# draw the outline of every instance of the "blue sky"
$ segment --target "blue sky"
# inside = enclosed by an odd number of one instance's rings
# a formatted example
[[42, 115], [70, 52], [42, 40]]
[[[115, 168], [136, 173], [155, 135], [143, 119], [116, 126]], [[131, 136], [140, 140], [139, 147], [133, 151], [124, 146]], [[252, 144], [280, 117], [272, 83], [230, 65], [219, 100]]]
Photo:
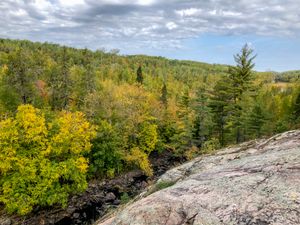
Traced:
[[[196, 38], [185, 40], [181, 49], [175, 49], [168, 51], [158, 53], [161, 55], [169, 58], [194, 60], [211, 63], [230, 64], [234, 64], [233, 55], [239, 52], [245, 43], [248, 43], [257, 55], [255, 62], [256, 66], [255, 69], [259, 71], [267, 71], [271, 70], [280, 72], [283, 71], [300, 69], [300, 39], [295, 37], [270, 37], [254, 35], [213, 35], [206, 34]], [[155, 49], [146, 53], [153, 55], [158, 54]]]
[[87, 47], [91, 49], [120, 49], [121, 54], [144, 54], [162, 56], [170, 58], [194, 60], [211, 63], [233, 64], [233, 54], [237, 54], [245, 43], [249, 43], [258, 55], [256, 59], [256, 70], [263, 71], [269, 70], [280, 71], [300, 69], [300, 0], [294, 0], [197, 0], [93, 0], [0, 0], [0, 38], [26, 39], [37, 41], [47, 41], [77, 47]]

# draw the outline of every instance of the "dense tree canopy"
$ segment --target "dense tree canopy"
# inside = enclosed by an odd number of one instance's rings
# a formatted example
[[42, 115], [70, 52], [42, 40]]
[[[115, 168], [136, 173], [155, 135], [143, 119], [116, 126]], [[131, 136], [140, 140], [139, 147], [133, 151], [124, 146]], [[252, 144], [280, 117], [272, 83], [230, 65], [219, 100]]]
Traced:
[[57, 204], [66, 205], [69, 194], [84, 191], [90, 178], [110, 178], [132, 169], [141, 169], [148, 177], [154, 173], [149, 159], [153, 152], [171, 151], [176, 156], [189, 159], [200, 154], [210, 152], [219, 147], [300, 127], [300, 94], [299, 71], [292, 71], [284, 73], [265, 72], [261, 73], [254, 71], [254, 55], [249, 46], [245, 46], [235, 57], [236, 66], [214, 65], [189, 61], [170, 60], [160, 57], [138, 56], [120, 56], [117, 51], [91, 51], [87, 49], [78, 49], [46, 43], [34, 43], [27, 41], [17, 41], [2, 39], [0, 43], [0, 201], [9, 212], [27, 213], [37, 206], [47, 206]]

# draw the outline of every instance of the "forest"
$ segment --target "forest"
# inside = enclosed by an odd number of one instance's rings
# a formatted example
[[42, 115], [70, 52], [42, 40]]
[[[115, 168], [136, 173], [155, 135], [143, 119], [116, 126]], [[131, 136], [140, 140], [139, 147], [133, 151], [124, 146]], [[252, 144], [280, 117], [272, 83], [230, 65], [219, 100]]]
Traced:
[[69, 197], [86, 189], [90, 180], [97, 179], [112, 178], [134, 169], [140, 169], [148, 176], [152, 176], [153, 169], [148, 157], [154, 153], [160, 154], [167, 150], [186, 161], [202, 154], [208, 154], [222, 147], [262, 137], [267, 137], [280, 132], [300, 128], [300, 71], [276, 72], [255, 72], [256, 53], [246, 44], [234, 57], [235, 66], [166, 59], [162, 57], [152, 57], [143, 55], [127, 56], [119, 54], [118, 50], [98, 50], [80, 49], [48, 43], [42, 43], [18, 40], [0, 39], [0, 207], [11, 213], [26, 215], [37, 207], [47, 207], [57, 205], [66, 207]]

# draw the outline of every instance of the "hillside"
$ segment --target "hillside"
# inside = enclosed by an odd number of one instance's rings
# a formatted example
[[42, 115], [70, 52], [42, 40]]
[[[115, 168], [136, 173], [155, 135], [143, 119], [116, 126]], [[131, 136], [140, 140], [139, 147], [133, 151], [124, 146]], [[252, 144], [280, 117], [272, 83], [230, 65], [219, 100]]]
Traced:
[[169, 168], [204, 154], [210, 154], [221, 148], [295, 129], [300, 128], [300, 90], [297, 72], [291, 72], [280, 74], [272, 72], [255, 72], [255, 53], [247, 44], [234, 57], [236, 65], [230, 66], [146, 56], [142, 55], [132, 56], [121, 56], [116, 49], [111, 51], [79, 49], [47, 43], [35, 43], [27, 41], [0, 39], [0, 215], [8, 216], [17, 224], [31, 224], [37, 222], [45, 224], [89, 224], [105, 214], [110, 209], [118, 206], [135, 196]]

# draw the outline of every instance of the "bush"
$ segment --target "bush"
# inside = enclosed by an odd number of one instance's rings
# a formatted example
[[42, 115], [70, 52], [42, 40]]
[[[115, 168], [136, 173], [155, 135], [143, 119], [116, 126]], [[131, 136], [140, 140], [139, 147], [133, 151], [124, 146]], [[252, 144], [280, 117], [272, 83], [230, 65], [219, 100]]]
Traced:
[[88, 160], [82, 155], [90, 151], [91, 145], [90, 141], [95, 135], [94, 127], [89, 124], [82, 113], [77, 112], [75, 113], [63, 112], [50, 123], [46, 124], [44, 116], [39, 110], [30, 105], [19, 106], [15, 118], [11, 118], [0, 121], [0, 202], [4, 204], [9, 213], [16, 212], [21, 215], [31, 212], [34, 206], [50, 206], [56, 204], [66, 206], [69, 194], [84, 191], [87, 186], [86, 175], [88, 167]]
[[126, 192], [122, 194], [120, 200], [121, 200], [121, 204], [125, 204], [129, 202], [131, 199], [129, 195], [128, 196], [128, 192], [127, 194]]
[[209, 140], [205, 142], [204, 142], [201, 148], [201, 152], [204, 154], [208, 153], [212, 153], [215, 150], [219, 149], [221, 146], [219, 140], [215, 138], [213, 138]]

